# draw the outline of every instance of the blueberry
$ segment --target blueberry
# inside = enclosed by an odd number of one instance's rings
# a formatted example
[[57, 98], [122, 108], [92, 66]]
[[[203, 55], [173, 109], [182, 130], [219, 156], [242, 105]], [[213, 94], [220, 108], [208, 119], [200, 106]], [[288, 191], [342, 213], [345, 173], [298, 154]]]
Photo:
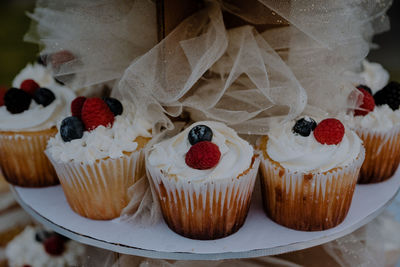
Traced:
[[72, 116], [71, 116], [64, 119], [61, 124], [60, 130], [60, 134], [64, 142], [70, 142], [71, 140], [78, 139], [82, 138], [84, 131], [85, 128], [83, 123], [79, 118]]
[[46, 88], [41, 88], [37, 89], [33, 97], [36, 103], [43, 105], [45, 107], [49, 105], [55, 100], [55, 96], [53, 92], [50, 90]]
[[123, 112], [123, 107], [120, 101], [114, 98], [108, 97], [103, 98], [103, 99], [110, 109], [114, 115], [114, 116], [121, 115]]
[[41, 54], [43, 55], [39, 55], [39, 57], [37, 59], [37, 63], [41, 65], [46, 67], [47, 65], [47, 61], [48, 57], [47, 54]]
[[400, 103], [400, 84], [392, 81], [381, 90], [375, 93], [374, 97], [375, 103], [378, 106], [386, 104], [393, 110], [395, 110], [399, 109]]
[[370, 89], [371, 88], [365, 85], [359, 84], [361, 85], [359, 85], [355, 88], [359, 89], [363, 89], [368, 92], [368, 93], [372, 95], [372, 90]]
[[302, 136], [305, 137], [309, 136], [312, 131], [316, 128], [317, 124], [312, 118], [306, 117], [304, 118], [302, 118], [297, 121], [292, 129], [293, 132]]
[[35, 235], [35, 239], [36, 241], [41, 243], [43, 242], [51, 236], [54, 234], [50, 232], [45, 230], [38, 230]]
[[211, 141], [213, 136], [213, 132], [212, 131], [208, 126], [204, 125], [197, 125], [190, 130], [188, 135], [188, 139], [191, 145], [193, 145], [199, 142], [204, 141]]
[[23, 90], [15, 88], [11, 88], [5, 93], [4, 98], [4, 103], [7, 109], [10, 113], [15, 114], [21, 113], [28, 109], [30, 105], [32, 98], [28, 93]]

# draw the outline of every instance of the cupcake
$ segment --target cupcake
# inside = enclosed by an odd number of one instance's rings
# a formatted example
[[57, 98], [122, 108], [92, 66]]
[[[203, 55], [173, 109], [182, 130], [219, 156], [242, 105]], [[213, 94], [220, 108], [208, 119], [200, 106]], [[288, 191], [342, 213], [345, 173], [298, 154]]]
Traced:
[[31, 266], [39, 267], [52, 266], [62, 267], [67, 266], [78, 266], [82, 264], [85, 252], [85, 248], [83, 245], [59, 235], [56, 233], [35, 227], [28, 226], [25, 230], [7, 245], [5, 252], [8, 262], [8, 266], [12, 267]]
[[247, 215], [260, 160], [254, 154], [253, 147], [247, 142], [239, 137], [236, 132], [222, 123], [207, 121], [203, 121], [192, 125], [174, 137], [162, 141], [152, 146], [147, 157], [146, 166], [153, 183], [156, 194], [161, 205], [163, 216], [168, 226], [177, 233], [183, 236], [194, 239], [215, 239], [224, 237], [237, 231], [243, 224]]
[[100, 220], [106, 220], [119, 217], [122, 210], [129, 202], [128, 188], [141, 178], [145, 173], [143, 148], [151, 138], [150, 125], [147, 121], [135, 115], [133, 106], [126, 102], [121, 102], [113, 98], [92, 98], [78, 97], [71, 104], [72, 116], [65, 118], [59, 126], [59, 133], [49, 141], [46, 153], [54, 166], [59, 178], [67, 200], [72, 210], [85, 217]]
[[[55, 82], [50, 82], [48, 77], [39, 71], [37, 74], [32, 70], [30, 78], [24, 80], [19, 84], [20, 79], [18, 74], [14, 82], [14, 87], [0, 94], [1, 99], [0, 104], [0, 166], [7, 181], [15, 185], [27, 187], [40, 187], [53, 185], [58, 183], [58, 179], [53, 168], [44, 153], [48, 139], [57, 133], [56, 125], [58, 120], [66, 116], [69, 112], [69, 106], [75, 95], [71, 90], [64, 86], [59, 85]], [[40, 81], [44, 81], [43, 85], [35, 79], [38, 77]]]
[[373, 97], [372, 92], [369, 87], [362, 85], [357, 87], [360, 92], [359, 96], [361, 105], [354, 110], [349, 112], [344, 118], [350, 126], [363, 140], [366, 151], [366, 155], [365, 160], [360, 172], [359, 183], [372, 183], [381, 182], [388, 179], [393, 176], [400, 162], [400, 112], [399, 108], [400, 102], [400, 84], [395, 82], [391, 82], [382, 89], [377, 91]]
[[267, 136], [261, 137], [258, 143], [258, 148], [261, 155], [260, 174], [264, 208], [268, 216], [277, 223], [293, 229], [307, 231], [317, 231], [331, 228], [342, 222], [346, 216], [351, 203], [360, 168], [364, 158], [364, 149], [361, 141], [357, 134], [346, 127], [337, 119], [325, 119], [318, 123], [309, 117], [305, 117], [295, 121], [291, 121], [272, 127]]

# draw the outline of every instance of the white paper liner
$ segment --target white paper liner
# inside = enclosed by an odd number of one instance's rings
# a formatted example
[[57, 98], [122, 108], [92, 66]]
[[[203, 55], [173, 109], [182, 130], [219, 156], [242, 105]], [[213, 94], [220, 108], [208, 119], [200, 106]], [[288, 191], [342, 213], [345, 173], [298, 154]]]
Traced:
[[263, 200], [264, 208], [269, 217], [278, 223], [294, 229], [311, 231], [328, 229], [335, 226], [343, 221], [349, 209], [360, 169], [365, 157], [365, 150], [363, 147], [358, 156], [351, 164], [342, 167], [338, 167], [326, 172], [297, 172], [286, 169], [277, 163], [263, 157], [260, 166], [261, 189], [263, 194]]
[[400, 126], [395, 126], [391, 130], [383, 132], [376, 131], [373, 129], [358, 128], [354, 129], [363, 141], [366, 151], [366, 156], [360, 172], [359, 183], [371, 183], [380, 182], [390, 178], [394, 174], [398, 167], [400, 162]]
[[72, 161], [67, 163], [57, 162], [52, 158], [50, 153], [46, 153], [56, 170], [68, 202], [73, 210], [82, 216], [94, 219], [104, 220], [113, 219], [119, 217], [122, 211], [128, 204], [132, 197], [132, 190], [128, 192], [129, 188], [143, 176], [145, 171], [143, 150], [139, 150], [128, 154], [116, 159], [109, 158], [96, 161], [90, 164]]
[[242, 226], [247, 215], [256, 178], [260, 161], [256, 156], [250, 169], [237, 177], [232, 177], [221, 179], [215, 179], [197, 182], [190, 182], [175, 178], [163, 173], [161, 170], [154, 166], [148, 166], [148, 170], [154, 186], [165, 219], [169, 227], [177, 233], [190, 238], [199, 239], [214, 239], [226, 236], [235, 232]]
[[54, 129], [49, 129], [47, 130], [32, 132], [0, 132], [0, 164], [3, 174], [7, 181], [15, 185], [26, 187], [42, 187], [54, 185], [59, 183], [57, 176], [54, 169], [44, 153], [48, 140], [58, 132]]

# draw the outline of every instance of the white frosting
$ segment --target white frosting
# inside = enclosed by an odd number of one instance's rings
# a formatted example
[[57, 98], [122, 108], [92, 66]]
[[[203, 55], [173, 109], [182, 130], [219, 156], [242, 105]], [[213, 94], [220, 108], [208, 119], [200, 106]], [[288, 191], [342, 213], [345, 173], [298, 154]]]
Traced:
[[373, 93], [375, 93], [380, 90], [385, 86], [386, 86], [389, 81], [389, 73], [378, 63], [373, 63], [366, 60], [364, 60], [363, 63], [364, 70], [360, 73], [360, 77], [365, 81], [365, 85], [367, 85], [371, 89]]
[[350, 127], [355, 128], [362, 128], [370, 130], [377, 132], [385, 132], [390, 130], [394, 127], [400, 126], [400, 109], [393, 111], [387, 104], [379, 106], [375, 106], [373, 111], [364, 116], [355, 116], [352, 114], [343, 114], [342, 116], [344, 120]]
[[36, 131], [48, 129], [56, 125], [60, 119], [69, 115], [70, 113], [70, 104], [75, 97], [75, 95], [71, 89], [57, 84], [49, 73], [46, 68], [38, 64], [32, 65], [28, 64], [28, 66], [17, 75], [13, 82], [14, 87], [19, 88], [23, 80], [30, 79], [35, 80], [41, 87], [45, 87], [51, 90], [55, 96], [55, 100], [49, 105], [45, 107], [38, 104], [32, 99], [29, 109], [19, 114], [11, 114], [4, 105], [0, 107], [0, 131]]
[[[163, 141], [153, 146], [148, 157], [148, 163], [153, 166], [160, 169], [169, 175], [185, 181], [194, 181], [198, 182], [216, 179], [222, 179], [235, 177], [247, 170], [251, 165], [253, 154], [253, 147], [246, 141], [240, 138], [236, 132], [222, 123], [209, 121], [205, 121], [195, 123], [174, 137]], [[185, 156], [191, 146], [188, 140], [188, 133], [195, 125], [206, 125], [213, 130], [213, 137], [211, 141], [217, 145], [221, 153], [220, 161], [215, 167], [205, 170], [200, 170], [189, 167], [185, 162]]]
[[20, 71], [20, 72], [14, 79], [12, 83], [12, 86], [16, 88], [20, 88], [21, 83], [25, 80], [29, 79], [33, 79], [34, 80], [42, 87], [52, 87], [53, 85], [57, 85], [57, 83], [53, 77], [51, 71], [45, 67], [37, 63], [34, 64], [28, 63], [26, 67]]
[[20, 267], [24, 265], [39, 267], [43, 266], [50, 267], [79, 266], [81, 263], [82, 258], [85, 252], [85, 246], [71, 240], [65, 243], [65, 250], [62, 255], [58, 256], [49, 255], [45, 250], [43, 244], [35, 240], [36, 229], [30, 226], [28, 226], [24, 231], [7, 245], [6, 250], [6, 257], [7, 257], [9, 266], [14, 267]]
[[92, 163], [98, 159], [111, 158], [119, 158], [123, 156], [123, 152], [132, 152], [136, 150], [138, 145], [134, 140], [139, 136], [147, 137], [151, 137], [150, 129], [152, 125], [147, 121], [139, 116], [134, 116], [134, 109], [132, 104], [122, 101], [124, 109], [122, 115], [116, 116], [112, 127], [99, 126], [94, 131], [85, 131], [82, 138], [73, 140], [69, 142], [64, 142], [59, 133], [53, 138], [49, 139], [47, 152], [50, 153], [51, 157], [58, 162], [66, 162], [73, 161], [85, 163]]
[[315, 138], [313, 132], [308, 137], [304, 137], [300, 135], [293, 133], [292, 129], [296, 121], [291, 121], [278, 126], [272, 127], [268, 134], [267, 153], [271, 159], [279, 163], [284, 167], [292, 171], [305, 172], [313, 171], [324, 172], [336, 167], [346, 166], [354, 161], [361, 151], [362, 142], [356, 133], [346, 127], [344, 136], [341, 142], [337, 145], [328, 145], [319, 143]]
[[45, 107], [38, 104], [32, 99], [29, 109], [19, 114], [13, 114], [8, 111], [5, 106], [0, 106], [0, 131], [35, 131], [48, 129], [56, 125], [59, 120], [69, 115], [70, 113], [70, 104], [75, 97], [75, 94], [69, 89], [65, 87], [57, 85], [48, 88], [54, 93], [55, 99], [51, 104]]

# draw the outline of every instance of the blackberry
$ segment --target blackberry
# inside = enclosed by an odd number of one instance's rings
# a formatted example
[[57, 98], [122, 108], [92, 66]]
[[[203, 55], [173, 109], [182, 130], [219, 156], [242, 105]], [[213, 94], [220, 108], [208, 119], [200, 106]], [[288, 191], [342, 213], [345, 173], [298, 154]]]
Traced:
[[298, 134], [304, 137], [306, 137], [310, 135], [312, 131], [316, 128], [317, 124], [313, 119], [309, 117], [304, 117], [306, 118], [302, 118], [297, 121], [292, 129], [293, 133]]
[[103, 98], [103, 99], [110, 109], [114, 115], [114, 116], [121, 115], [123, 112], [123, 107], [120, 101], [114, 98], [108, 97]]
[[85, 128], [83, 123], [79, 118], [72, 116], [64, 119], [61, 124], [60, 129], [60, 134], [64, 142], [69, 142], [75, 139], [79, 139], [82, 138], [84, 131]]
[[392, 81], [381, 90], [376, 93], [375, 93], [374, 97], [375, 101], [375, 104], [379, 106], [382, 105], [387, 104], [392, 110], [396, 110], [399, 109], [400, 103], [400, 84], [396, 82]]
[[53, 235], [51, 232], [44, 230], [40, 230], [36, 232], [35, 236], [35, 240], [38, 242], [42, 243], [47, 239]]
[[190, 130], [188, 135], [188, 139], [191, 145], [194, 145], [199, 142], [204, 141], [211, 141], [213, 136], [213, 132], [212, 131], [208, 126], [204, 125], [197, 125]]
[[15, 88], [11, 88], [5, 93], [4, 98], [4, 103], [7, 109], [10, 113], [15, 114], [21, 113], [28, 109], [30, 105], [32, 98], [28, 93], [20, 89]]
[[45, 107], [49, 105], [55, 100], [55, 96], [53, 92], [50, 90], [46, 88], [40, 88], [35, 91], [33, 98], [34, 99], [36, 103], [43, 105]]

